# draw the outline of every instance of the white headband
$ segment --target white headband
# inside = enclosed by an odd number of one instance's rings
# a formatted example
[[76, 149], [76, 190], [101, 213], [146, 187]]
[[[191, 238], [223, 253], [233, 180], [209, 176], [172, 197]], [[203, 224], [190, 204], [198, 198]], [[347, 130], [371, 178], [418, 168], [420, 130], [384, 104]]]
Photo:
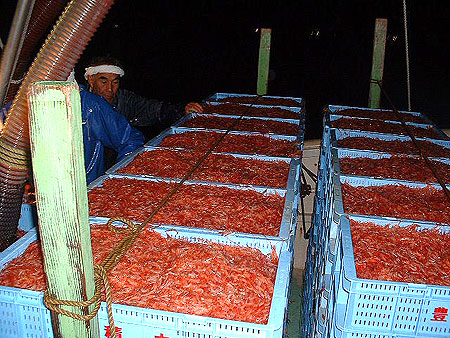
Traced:
[[93, 66], [85, 68], [85, 72], [84, 76], [87, 81], [89, 75], [94, 75], [100, 73], [110, 73], [119, 75], [121, 78], [124, 74], [124, 70], [121, 67], [112, 65], [100, 65], [96, 66]]

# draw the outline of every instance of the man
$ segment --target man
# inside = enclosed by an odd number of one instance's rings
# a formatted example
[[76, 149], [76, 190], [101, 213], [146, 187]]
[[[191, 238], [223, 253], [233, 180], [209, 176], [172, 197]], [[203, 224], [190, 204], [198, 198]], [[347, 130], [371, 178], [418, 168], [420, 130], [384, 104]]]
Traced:
[[118, 60], [111, 57], [96, 57], [91, 60], [85, 72], [85, 78], [88, 82], [90, 91], [105, 98], [119, 113], [125, 116], [132, 126], [137, 127], [143, 127], [165, 125], [170, 124], [191, 111], [196, 112], [202, 112], [204, 108], [198, 103], [188, 103], [184, 108], [179, 104], [169, 104], [153, 99], [147, 99], [125, 89], [119, 88], [120, 83], [120, 79], [125, 73]]
[[84, 153], [87, 183], [88, 184], [100, 176], [105, 173], [105, 163], [104, 159], [105, 147], [115, 150], [118, 154], [117, 159], [119, 161], [144, 144], [144, 137], [142, 133], [131, 126], [125, 118], [113, 109], [111, 105], [103, 98], [89, 92], [82, 86], [80, 86], [80, 92], [82, 115]]
[[[143, 126], [147, 137], [152, 137], [189, 112], [203, 112], [202, 106], [198, 103], [191, 102], [184, 106], [180, 104], [170, 104], [158, 100], [145, 98], [138, 95], [131, 91], [120, 88], [120, 79], [125, 73], [119, 61], [113, 57], [105, 56], [93, 58], [86, 67], [84, 76], [88, 83], [88, 89], [93, 93], [103, 97], [111, 104], [114, 109], [125, 117], [129, 122], [131, 126], [142, 129]], [[105, 157], [105, 163], [106, 167], [110, 167], [114, 162], [116, 154], [110, 150], [106, 148]]]
[[[117, 159], [119, 161], [144, 144], [144, 136], [140, 131], [130, 126], [126, 118], [115, 111], [112, 107], [105, 99], [86, 90], [84, 86], [80, 85], [80, 93], [82, 116], [82, 123], [84, 154], [86, 178], [88, 184], [105, 173], [105, 161], [104, 156], [106, 147], [112, 149], [118, 154]], [[3, 122], [8, 114], [12, 102], [8, 102], [0, 111], [0, 133], [3, 126]], [[66, 81], [74, 81], [72, 73]]]

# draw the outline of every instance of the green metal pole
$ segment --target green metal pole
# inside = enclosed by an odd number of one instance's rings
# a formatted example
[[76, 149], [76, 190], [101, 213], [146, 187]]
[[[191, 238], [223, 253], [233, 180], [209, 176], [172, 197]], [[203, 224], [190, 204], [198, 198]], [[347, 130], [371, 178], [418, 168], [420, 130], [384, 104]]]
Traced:
[[371, 108], [379, 108], [381, 101], [381, 90], [379, 86], [376, 81], [382, 83], [384, 68], [385, 49], [386, 43], [387, 23], [387, 19], [383, 19], [377, 18], [375, 22], [374, 44], [373, 47], [373, 56], [370, 87], [368, 105]]
[[258, 68], [257, 91], [257, 95], [266, 95], [268, 90], [268, 84], [269, 66], [270, 56], [271, 34], [271, 29], [263, 28], [261, 29], [260, 42], [259, 57]]
[[[87, 189], [84, 162], [80, 95], [77, 84], [69, 82], [38, 82], [32, 85], [28, 97], [30, 108], [30, 140], [33, 170], [36, 193], [39, 228], [49, 295], [60, 300], [83, 301], [90, 299], [95, 294], [94, 273], [88, 210]], [[100, 337], [97, 316], [87, 322], [79, 320], [51, 311], [54, 337]], [[92, 311], [93, 305], [86, 309], [69, 306], [60, 306], [64, 309], [84, 316]]]

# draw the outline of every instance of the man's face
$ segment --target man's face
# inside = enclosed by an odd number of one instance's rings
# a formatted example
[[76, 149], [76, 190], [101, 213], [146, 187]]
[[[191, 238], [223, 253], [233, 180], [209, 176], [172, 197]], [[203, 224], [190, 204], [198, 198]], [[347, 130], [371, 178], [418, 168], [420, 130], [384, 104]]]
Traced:
[[98, 74], [88, 76], [88, 82], [92, 89], [92, 92], [106, 99], [111, 104], [119, 88], [119, 75], [110, 73], [96, 73]]

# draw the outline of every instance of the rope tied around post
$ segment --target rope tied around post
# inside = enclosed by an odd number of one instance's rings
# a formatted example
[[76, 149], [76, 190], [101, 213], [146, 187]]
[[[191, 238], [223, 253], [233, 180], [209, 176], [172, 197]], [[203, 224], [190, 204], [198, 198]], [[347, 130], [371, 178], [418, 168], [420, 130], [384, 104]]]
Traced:
[[[56, 299], [49, 295], [48, 290], [44, 294], [44, 305], [50, 310], [70, 317], [82, 321], [88, 321], [95, 317], [99, 310], [101, 305], [102, 290], [104, 289], [109, 323], [112, 338], [116, 336], [115, 331], [114, 319], [112, 313], [112, 298], [111, 287], [107, 275], [110, 270], [116, 266], [120, 259], [125, 253], [134, 241], [130, 242], [131, 238], [137, 238], [142, 228], [137, 226], [131, 221], [122, 217], [114, 217], [109, 220], [107, 225], [110, 230], [117, 233], [130, 232], [130, 234], [121, 241], [112, 251], [108, 257], [109, 259], [104, 261], [100, 264], [94, 266], [95, 295], [88, 300], [84, 301], [78, 301], [62, 300]], [[93, 311], [87, 315], [83, 315], [61, 308], [61, 305], [86, 308], [93, 304], [95, 304]], [[119, 228], [112, 225], [115, 221], [119, 221], [128, 225], [129, 227]], [[123, 243], [129, 244], [127, 247]]]

